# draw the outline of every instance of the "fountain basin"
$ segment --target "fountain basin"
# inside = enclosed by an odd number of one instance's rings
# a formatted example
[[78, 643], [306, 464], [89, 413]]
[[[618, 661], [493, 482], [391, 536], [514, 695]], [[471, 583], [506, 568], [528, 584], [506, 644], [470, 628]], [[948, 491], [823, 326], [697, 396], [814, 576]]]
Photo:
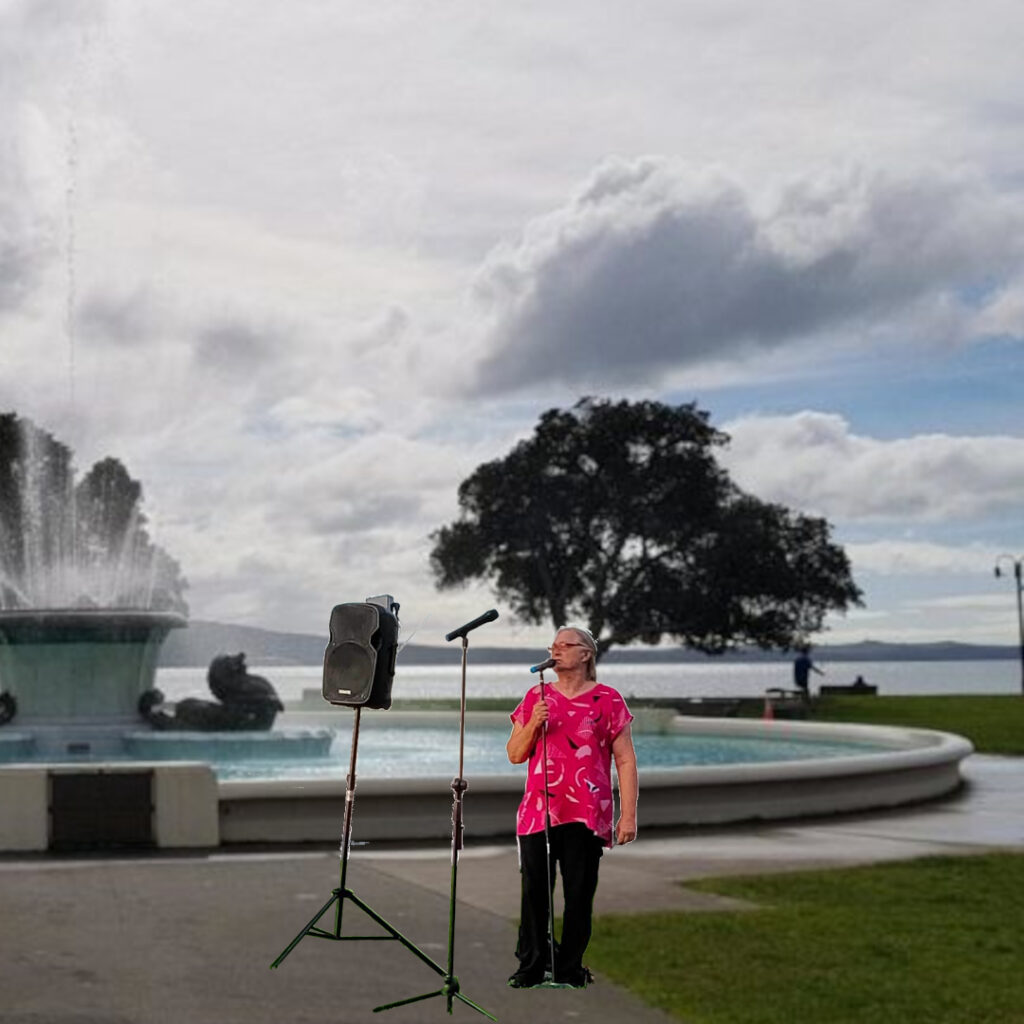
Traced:
[[[961, 785], [960, 762], [972, 752], [972, 745], [962, 737], [930, 730], [798, 722], [682, 718], [650, 724], [671, 734], [790, 741], [838, 741], [853, 744], [848, 755], [798, 760], [649, 769], [641, 763], [641, 827], [678, 827], [847, 813], [916, 803], [952, 793]], [[344, 778], [281, 779], [277, 778], [217, 779], [210, 764], [156, 760], [68, 763], [34, 763], [0, 766], [0, 849], [47, 849], [54, 826], [47, 813], [47, 792], [56, 774], [154, 771], [166, 795], [164, 815], [176, 821], [173, 844], [154, 824], [154, 841], [159, 845], [211, 846], [220, 843], [298, 843], [338, 841], [346, 803]], [[451, 836], [451, 775], [414, 774], [400, 778], [367, 778], [360, 771], [354, 833], [358, 840], [439, 840]], [[510, 766], [506, 773], [485, 776], [467, 770], [467, 834], [480, 837], [510, 835], [523, 788], [522, 768]], [[409, 744], [416, 744], [417, 728], [436, 719], [428, 712], [408, 716]], [[209, 734], [196, 738], [195, 756], [211, 755]], [[372, 728], [389, 728], [398, 722], [386, 716], [369, 716]], [[198, 790], [192, 776], [201, 771], [206, 782]], [[179, 783], [180, 772], [194, 773]]]
[[123, 725], [138, 722], [138, 697], [154, 683], [159, 647], [171, 629], [187, 625], [183, 615], [167, 612], [109, 609], [95, 610], [49, 609], [0, 611], [0, 686], [12, 694], [17, 702], [16, 727], [65, 727], [71, 729]]

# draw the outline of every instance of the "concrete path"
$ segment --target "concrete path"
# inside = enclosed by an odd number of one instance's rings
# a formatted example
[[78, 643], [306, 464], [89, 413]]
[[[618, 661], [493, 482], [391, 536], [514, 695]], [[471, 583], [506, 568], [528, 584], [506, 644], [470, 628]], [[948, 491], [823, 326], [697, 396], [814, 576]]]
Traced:
[[[725, 904], [710, 896], [689, 891], [679, 883], [692, 878], [842, 866], [939, 854], [965, 854], [1003, 848], [1024, 848], [1024, 758], [1003, 758], [974, 755], [963, 764], [964, 789], [951, 798], [917, 807], [806, 821], [644, 833], [636, 843], [611, 851], [602, 861], [595, 912], [602, 913], [660, 909], [719, 909]], [[467, 848], [459, 865], [459, 900], [510, 919], [519, 916], [518, 889], [502, 882], [517, 876], [515, 843]], [[436, 891], [449, 884], [436, 865], [437, 859], [450, 860], [447, 849], [357, 851], [352, 858], [372, 857], [376, 869]], [[471, 822], [471, 806], [467, 795], [467, 822]]]
[[[440, 977], [396, 941], [332, 942], [306, 937], [276, 971], [268, 966], [339, 884], [336, 851], [311, 850], [139, 856], [122, 858], [0, 857], [0, 1024], [342, 1024], [378, 1020], [399, 1024], [486, 1019], [456, 1000], [451, 1019], [440, 996], [374, 1016], [373, 1006], [440, 988]], [[961, 854], [999, 848], [1024, 848], [1024, 760], [974, 756], [965, 763], [966, 791], [948, 800], [909, 810], [801, 823], [643, 834], [636, 844], [612, 851], [602, 863], [597, 913], [673, 907], [712, 910], [733, 904], [687, 890], [679, 882], [703, 876], [844, 865], [943, 852]], [[593, 1024], [667, 1024], [668, 1019], [602, 978], [588, 991], [511, 991], [504, 983], [513, 966], [518, 888], [514, 841], [468, 846], [459, 861], [455, 967], [464, 993], [506, 1024], [571, 1021]], [[379, 844], [354, 850], [347, 879], [351, 889], [436, 962], [446, 965], [450, 855], [446, 845], [408, 849]], [[355, 905], [345, 907], [343, 935], [382, 934]], [[472, 837], [472, 802], [467, 796], [466, 833]]]

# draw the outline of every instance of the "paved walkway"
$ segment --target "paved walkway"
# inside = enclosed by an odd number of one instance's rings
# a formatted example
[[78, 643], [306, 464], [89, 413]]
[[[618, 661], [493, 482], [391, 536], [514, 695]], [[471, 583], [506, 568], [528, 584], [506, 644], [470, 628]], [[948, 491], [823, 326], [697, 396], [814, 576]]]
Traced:
[[[457, 1001], [449, 1019], [441, 997], [373, 1015], [373, 1006], [439, 988], [440, 977], [397, 942], [331, 942], [306, 937], [275, 972], [268, 965], [338, 885], [337, 853], [314, 850], [116, 858], [0, 857], [0, 962], [3, 966], [0, 1024], [345, 1024], [379, 1019], [393, 1024], [486, 1019]], [[690, 892], [678, 882], [701, 876], [851, 864], [945, 852], [959, 854], [997, 848], [1024, 848], [1024, 760], [973, 756], [964, 765], [968, 785], [961, 795], [920, 808], [810, 822], [652, 833], [604, 858], [596, 912], [675, 907], [718, 909], [719, 898]], [[518, 882], [513, 841], [484, 845], [469, 843], [459, 862], [455, 968], [465, 994], [507, 1024], [578, 1021], [594, 1024], [667, 1024], [668, 1019], [602, 978], [588, 991], [511, 991], [504, 982], [513, 965]], [[448, 847], [401, 848], [379, 844], [353, 851], [348, 880], [351, 889], [437, 962], [446, 963], [450, 859]], [[378, 930], [353, 904], [346, 904], [344, 935], [373, 934]], [[471, 791], [466, 802], [467, 834], [472, 837]]]

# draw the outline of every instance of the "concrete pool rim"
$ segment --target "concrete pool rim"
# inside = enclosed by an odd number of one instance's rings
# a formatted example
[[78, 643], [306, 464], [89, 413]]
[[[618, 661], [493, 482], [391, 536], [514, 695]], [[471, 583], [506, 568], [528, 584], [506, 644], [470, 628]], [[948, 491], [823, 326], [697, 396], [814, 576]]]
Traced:
[[[961, 785], [960, 764], [975, 748], [963, 736], [926, 729], [854, 724], [677, 717], [659, 719], [656, 729], [677, 734], [842, 741], [884, 747], [880, 752], [855, 751], [847, 756], [771, 762], [641, 769], [640, 828], [734, 823], [839, 814], [913, 804], [952, 793]], [[338, 838], [346, 783], [340, 779], [276, 780], [235, 779], [218, 781], [221, 842], [305, 842]], [[357, 766], [355, 835], [361, 839], [441, 839], [450, 835], [451, 775], [410, 778], [361, 778]], [[522, 769], [499, 775], [473, 775], [467, 771], [466, 828], [470, 836], [511, 836], [523, 786]], [[401, 720], [389, 716], [389, 726], [437, 723], [444, 712], [401, 712]], [[467, 724], [509, 722], [502, 713], [468, 713]], [[382, 716], [365, 716], [361, 727], [383, 722]]]
[[[826, 816], [904, 806], [942, 797], [961, 787], [960, 764], [974, 750], [969, 741], [957, 735], [925, 729], [808, 722], [659, 716], [638, 721], [638, 728], [679, 734], [837, 740], [878, 745], [882, 751], [803, 760], [649, 769], [641, 767], [639, 821], [641, 833], [650, 828], [731, 824]], [[152, 827], [154, 844], [160, 847], [213, 847], [226, 844], [301, 844], [339, 841], [347, 791], [344, 779], [217, 779], [210, 763], [192, 760], [7, 764], [0, 767], [0, 851], [48, 850], [55, 823], [49, 809], [50, 791], [58, 776], [150, 772], [152, 776]], [[451, 775], [396, 778], [362, 777], [358, 765], [353, 835], [355, 841], [451, 840]], [[467, 838], [513, 837], [515, 814], [523, 789], [522, 768], [511, 768], [506, 775], [476, 775], [466, 769], [465, 825]], [[361, 727], [434, 724], [458, 712], [402, 712], [401, 717], [376, 714], [363, 716]], [[469, 713], [468, 724], [508, 724], [507, 716], [496, 713]], [[331, 724], [341, 731], [345, 725], [336, 718]]]

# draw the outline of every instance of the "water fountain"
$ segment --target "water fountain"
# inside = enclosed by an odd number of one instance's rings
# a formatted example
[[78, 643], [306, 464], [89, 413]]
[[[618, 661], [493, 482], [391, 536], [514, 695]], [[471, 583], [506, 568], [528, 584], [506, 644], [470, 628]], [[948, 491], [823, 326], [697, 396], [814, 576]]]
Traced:
[[0, 415], [0, 681], [11, 722], [0, 734], [0, 742], [11, 752], [54, 757], [117, 753], [124, 729], [139, 726], [138, 700], [153, 685], [159, 647], [170, 630], [186, 625], [185, 585], [176, 562], [149, 539], [141, 509], [141, 489], [116, 459], [102, 459], [76, 483], [69, 448], [29, 421], [8, 413]]
[[[251, 730], [268, 728], [274, 714], [260, 726], [223, 714], [204, 727], [153, 714], [158, 651], [169, 630], [186, 626], [185, 583], [176, 562], [149, 539], [141, 508], [141, 489], [116, 459], [102, 459], [76, 483], [69, 448], [28, 421], [0, 413], [0, 690], [5, 691], [0, 718], [0, 762], [85, 760], [130, 758], [208, 760], [229, 750], [258, 758], [286, 753], [296, 757], [325, 756], [332, 737], [330, 730], [260, 733]], [[233, 681], [236, 689], [245, 682], [273, 694], [270, 684], [244, 673], [244, 655], [215, 659], [215, 664], [242, 662], [244, 679]], [[227, 711], [227, 706], [194, 700], [189, 703]], [[152, 734], [150, 724], [179, 731]]]

